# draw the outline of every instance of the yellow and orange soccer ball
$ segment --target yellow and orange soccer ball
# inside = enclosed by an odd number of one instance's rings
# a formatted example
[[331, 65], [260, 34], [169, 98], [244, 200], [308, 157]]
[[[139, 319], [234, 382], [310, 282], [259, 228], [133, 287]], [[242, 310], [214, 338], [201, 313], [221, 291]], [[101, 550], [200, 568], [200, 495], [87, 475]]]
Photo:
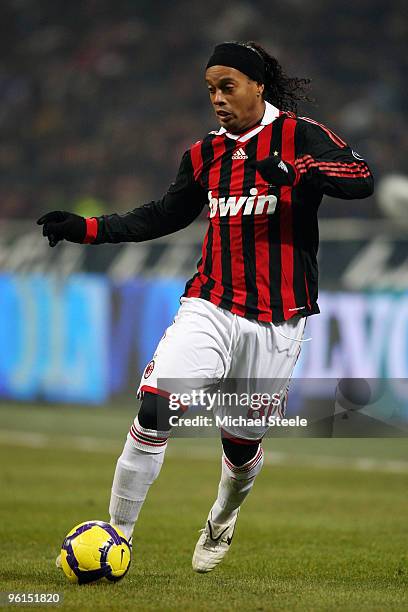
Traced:
[[129, 568], [131, 559], [131, 552], [129, 544], [121, 531], [108, 523], [97, 520], [91, 520], [76, 525], [66, 536], [62, 545], [60, 561], [61, 567], [70, 582], [81, 584], [86, 584], [102, 580], [116, 582], [125, 576]]

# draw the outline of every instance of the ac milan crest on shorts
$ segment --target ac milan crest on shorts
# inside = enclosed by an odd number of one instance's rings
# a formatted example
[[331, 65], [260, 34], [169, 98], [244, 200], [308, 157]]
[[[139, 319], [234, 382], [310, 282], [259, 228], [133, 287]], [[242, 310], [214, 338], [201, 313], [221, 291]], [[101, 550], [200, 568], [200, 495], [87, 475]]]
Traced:
[[154, 370], [155, 362], [154, 360], [151, 360], [147, 365], [144, 371], [143, 378], [145, 379], [149, 378], [153, 371]]

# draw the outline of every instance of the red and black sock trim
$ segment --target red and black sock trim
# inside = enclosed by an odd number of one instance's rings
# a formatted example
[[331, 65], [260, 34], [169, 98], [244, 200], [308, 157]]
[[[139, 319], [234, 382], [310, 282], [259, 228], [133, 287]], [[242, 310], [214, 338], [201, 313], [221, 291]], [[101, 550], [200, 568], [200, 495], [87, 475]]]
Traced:
[[254, 458], [249, 461], [241, 466], [236, 466], [230, 462], [224, 453], [223, 458], [225, 463], [229, 470], [231, 470], [234, 474], [238, 475], [242, 475], [247, 474], [257, 466], [262, 461], [263, 457], [263, 450], [260, 445], [259, 448]]
[[150, 447], [159, 448], [165, 447], [167, 443], [168, 436], [163, 436], [161, 432], [157, 432], [153, 430], [149, 430], [144, 428], [140, 425], [137, 416], [129, 431], [130, 434], [133, 439], [140, 444]]

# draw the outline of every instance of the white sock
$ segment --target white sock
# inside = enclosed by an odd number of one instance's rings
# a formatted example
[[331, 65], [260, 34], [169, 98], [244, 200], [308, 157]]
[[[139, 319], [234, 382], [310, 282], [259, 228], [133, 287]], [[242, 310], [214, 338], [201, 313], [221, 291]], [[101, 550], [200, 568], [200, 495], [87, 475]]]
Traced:
[[257, 453], [251, 460], [239, 467], [233, 465], [223, 453], [222, 462], [222, 472], [218, 490], [218, 496], [211, 510], [211, 518], [214, 523], [219, 524], [224, 524], [230, 522], [236, 515], [239, 508], [249, 493], [254, 483], [256, 477], [263, 465], [263, 451], [260, 445]]
[[159, 474], [163, 463], [167, 442], [168, 432], [159, 432], [143, 428], [136, 417], [128, 435], [123, 451], [117, 462], [112, 488], [109, 510], [111, 523], [121, 529], [128, 540], [132, 535], [134, 526], [146, 497], [148, 490]]

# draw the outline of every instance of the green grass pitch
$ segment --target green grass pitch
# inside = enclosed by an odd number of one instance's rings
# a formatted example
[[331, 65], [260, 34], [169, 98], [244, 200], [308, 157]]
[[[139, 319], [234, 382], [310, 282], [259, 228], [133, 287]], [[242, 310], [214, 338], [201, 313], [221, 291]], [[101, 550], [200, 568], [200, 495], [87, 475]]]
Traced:
[[135, 532], [133, 564], [126, 578], [117, 584], [71, 585], [53, 564], [65, 533], [80, 521], [96, 518], [106, 520], [111, 480], [132, 413], [122, 409], [91, 409], [5, 405], [0, 408], [0, 591], [64, 593], [63, 610], [248, 611], [363, 611], [408, 610], [408, 451], [405, 439], [363, 440], [268, 439], [265, 443], [267, 462], [242, 510], [231, 549], [223, 564], [209, 575], [196, 575], [191, 569], [191, 554], [216, 492], [220, 466], [219, 440], [172, 440], [160, 478], [152, 487]]

